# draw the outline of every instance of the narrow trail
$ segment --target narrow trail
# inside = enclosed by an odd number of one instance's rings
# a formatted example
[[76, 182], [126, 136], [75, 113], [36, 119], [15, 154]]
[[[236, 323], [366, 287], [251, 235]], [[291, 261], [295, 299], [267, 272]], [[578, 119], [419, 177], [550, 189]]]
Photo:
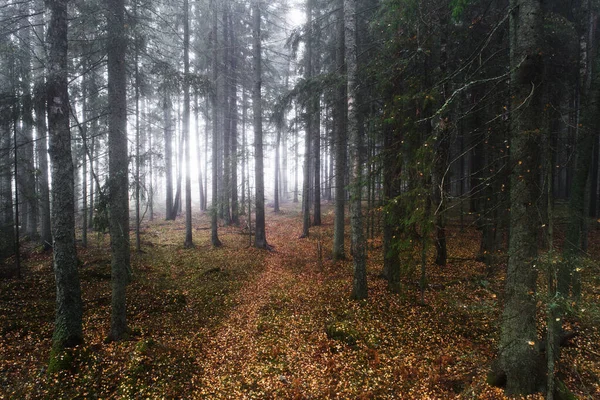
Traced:
[[315, 310], [309, 299], [319, 293], [323, 285], [323, 275], [314, 270], [316, 259], [310, 260], [301, 255], [312, 254], [305, 249], [314, 245], [312, 241], [298, 238], [299, 226], [290, 225], [290, 218], [280, 217], [268, 225], [267, 237], [274, 250], [266, 256], [264, 269], [236, 294], [234, 302], [238, 304], [211, 336], [211, 340], [203, 345], [205, 359], [199, 361], [201, 377], [195, 397], [237, 398], [293, 397], [303, 392], [303, 381], [309, 371], [298, 371], [295, 366], [303, 364], [298, 360], [301, 356], [314, 360], [315, 344], [326, 339], [324, 329], [315, 329]]

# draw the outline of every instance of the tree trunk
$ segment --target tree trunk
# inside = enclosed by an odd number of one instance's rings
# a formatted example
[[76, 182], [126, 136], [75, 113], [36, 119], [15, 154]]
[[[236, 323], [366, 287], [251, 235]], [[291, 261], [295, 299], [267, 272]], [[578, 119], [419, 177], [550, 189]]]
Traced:
[[189, 55], [189, 41], [190, 37], [189, 26], [189, 0], [184, 0], [183, 6], [184, 10], [183, 22], [184, 26], [184, 83], [183, 81], [184, 88], [183, 121], [182, 134], [185, 141], [185, 192], [186, 196], [185, 203], [185, 213], [186, 217], [185, 221], [186, 231], [184, 246], [186, 248], [190, 248], [194, 246], [192, 235], [192, 220], [191, 177], [190, 136], [189, 132], [190, 112]]
[[128, 332], [126, 316], [126, 287], [130, 280], [129, 200], [127, 135], [126, 72], [125, 58], [126, 42], [124, 19], [125, 9], [124, 0], [108, 0], [107, 16], [109, 37], [108, 44], [108, 112], [110, 116], [108, 128], [109, 182], [109, 219], [111, 242], [111, 282], [112, 290], [110, 340], [120, 340], [125, 338]]
[[278, 123], [276, 136], [275, 155], [275, 163], [274, 186], [274, 212], [280, 212], [279, 201], [279, 194], [280, 186], [279, 188], [280, 174], [280, 149], [281, 133], [281, 129], [280, 123]]
[[509, 260], [505, 286], [506, 290], [500, 344], [500, 361], [507, 378], [505, 392], [509, 395], [526, 395], [535, 392], [540, 382], [539, 354], [537, 350], [536, 309], [536, 286], [537, 272], [535, 266], [537, 254], [537, 233], [540, 225], [536, 204], [540, 196], [539, 183], [539, 160], [543, 104], [542, 91], [539, 86], [542, 81], [543, 62], [540, 44], [542, 9], [540, 0], [511, 1], [510, 29], [511, 101], [510, 128], [511, 133], [510, 150], [511, 175]]
[[347, 71], [347, 118], [348, 123], [347, 127], [351, 152], [351, 181], [350, 185], [351, 203], [351, 222], [353, 257], [354, 273], [352, 295], [352, 299], [363, 299], [367, 297], [366, 254], [363, 226], [362, 207], [362, 157], [361, 153], [362, 143], [362, 138], [360, 134], [357, 100], [358, 75], [356, 34], [357, 30], [356, 13], [356, 0], [344, 0], [345, 47]]
[[[38, 169], [38, 181], [40, 225], [40, 240], [45, 250], [50, 250], [52, 241], [50, 199], [50, 192], [48, 175], [49, 171], [48, 164], [48, 156], [46, 114], [46, 100], [44, 70], [41, 60], [43, 59], [45, 50], [43, 44], [38, 41], [35, 47], [36, 57], [34, 57], [34, 65], [37, 72], [35, 81], [34, 94], [34, 104], [36, 119], [35, 123], [36, 127], [36, 150]], [[36, 37], [40, 38], [44, 38], [44, 22], [43, 13], [40, 13], [36, 19]]]
[[[139, 38], [135, 37], [134, 71], [135, 97], [134, 102], [135, 100], [135, 245], [137, 253], [141, 251], [141, 239], [140, 226], [141, 222], [140, 207], [140, 184], [141, 186], [140, 177], [140, 111], [140, 85], [139, 62], [139, 53], [138, 42]], [[134, 23], [137, 22], [138, 17], [137, 8], [137, 2], [134, 2], [134, 14], [135, 18]]]
[[230, 92], [230, 137], [231, 151], [230, 155], [231, 173], [231, 222], [235, 225], [239, 225], [239, 212], [238, 189], [238, 177], [237, 173], [238, 165], [238, 112], [237, 89], [237, 77], [238, 73], [237, 68], [238, 56], [235, 50], [237, 47], [237, 41], [235, 27], [233, 23], [233, 18], [229, 17], [230, 29], [230, 45], [231, 49], [230, 56], [231, 75]]
[[[18, 152], [20, 169], [19, 185], [22, 208], [22, 215], [23, 231], [30, 239], [37, 239], [38, 206], [35, 179], [36, 172], [34, 164], [33, 117], [33, 103], [31, 89], [31, 53], [29, 47], [23, 47], [22, 55], [20, 57], [20, 66], [19, 70], [21, 77], [20, 81], [22, 99], [21, 104], [21, 117], [22, 121], [18, 144], [19, 148]], [[31, 24], [29, 18], [27, 17], [22, 19], [20, 30], [21, 41], [28, 46], [32, 45]], [[24, 16], [30, 13], [28, 2], [23, 2], [20, 7]]]
[[295, 102], [295, 107], [294, 130], [294, 138], [295, 142], [294, 147], [294, 186], [293, 203], [299, 203], [298, 194], [299, 190], [298, 185], [299, 157], [299, 143], [298, 122], [298, 118], [297, 105]]
[[49, 16], [48, 36], [49, 50], [47, 64], [47, 113], [50, 143], [49, 152], [52, 163], [52, 222], [53, 244], [53, 263], [56, 282], [56, 300], [57, 308], [53, 338], [53, 350], [49, 370], [61, 369], [53, 358], [58, 358], [63, 349], [78, 345], [83, 341], [82, 324], [82, 305], [80, 284], [77, 267], [77, 257], [75, 243], [74, 204], [74, 168], [71, 153], [71, 140], [69, 123], [68, 74], [67, 43], [68, 15], [67, 16], [68, 0], [58, 0], [47, 3]]
[[[311, 111], [314, 111], [313, 106], [313, 102], [309, 99], [307, 107], [307, 115], [305, 119], [305, 141], [304, 160], [303, 183], [302, 197], [303, 219], [303, 232], [301, 237], [308, 237], [310, 225], [310, 171], [311, 149], [311, 141], [313, 137], [312, 131], [313, 127]], [[307, 0], [306, 7], [307, 28], [306, 31], [306, 53], [305, 78], [310, 79], [312, 72], [312, 38], [313, 32], [312, 27], [313, 23], [312, 18], [312, 14], [313, 0]]]
[[218, 236], [218, 170], [218, 117], [218, 70], [219, 66], [218, 61], [218, 42], [217, 38], [218, 32], [218, 13], [216, 0], [211, 0], [210, 4], [212, 12], [212, 31], [211, 35], [212, 47], [212, 78], [215, 89], [212, 95], [212, 182], [211, 227], [211, 242], [214, 247], [222, 246]]
[[[337, 90], [334, 106], [335, 157], [335, 212], [334, 223], [333, 256], [333, 260], [341, 260], [345, 258], [344, 236], [345, 234], [345, 204], [346, 198], [344, 177], [347, 163], [346, 156], [346, 143], [347, 105], [346, 86], [340, 83]], [[339, 5], [337, 27], [337, 37], [336, 62], [339, 73], [343, 75], [345, 71], [345, 56], [344, 33], [345, 29], [344, 22], [344, 0], [338, 0]]]
[[200, 132], [199, 111], [199, 102], [198, 95], [196, 92], [194, 100], [195, 105], [194, 110], [195, 123], [196, 143], [196, 147], [198, 167], [198, 178], [199, 196], [199, 200], [200, 210], [204, 211], [203, 205], [205, 200], [204, 199], [205, 195], [203, 183], [202, 167], [201, 156], [201, 136]]
[[252, 99], [253, 103], [253, 116], [255, 157], [255, 202], [256, 212], [255, 225], [256, 229], [255, 236], [255, 247], [260, 248], [268, 248], [266, 236], [265, 223], [264, 196], [264, 179], [263, 156], [262, 108], [262, 99], [261, 90], [262, 82], [261, 29], [260, 0], [254, 0], [253, 5], [253, 70], [254, 77], [253, 82], [254, 86]]
[[173, 135], [172, 124], [171, 109], [172, 105], [169, 91], [170, 89], [165, 86], [164, 91], [163, 108], [164, 130], [164, 147], [165, 155], [164, 160], [165, 166], [166, 188], [166, 195], [165, 199], [166, 203], [166, 220], [174, 220], [176, 212], [173, 197], [173, 182], [172, 159], [172, 141]]

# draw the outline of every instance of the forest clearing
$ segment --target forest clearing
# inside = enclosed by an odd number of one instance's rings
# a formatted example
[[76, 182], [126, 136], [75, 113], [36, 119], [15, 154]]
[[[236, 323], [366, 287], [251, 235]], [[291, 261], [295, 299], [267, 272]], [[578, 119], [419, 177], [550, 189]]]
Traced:
[[[267, 233], [273, 251], [251, 248], [247, 232], [237, 226], [221, 227], [222, 247], [214, 248], [210, 245], [209, 217], [205, 214], [195, 214], [194, 223], [197, 246], [189, 250], [182, 247], [183, 220], [144, 222], [141, 253], [132, 252], [133, 282], [128, 286], [128, 318], [132, 330], [129, 339], [119, 342], [106, 342], [110, 317], [110, 257], [107, 237], [91, 235], [88, 248], [78, 248], [84, 308], [84, 344], [68, 352], [70, 368], [55, 375], [46, 374], [52, 338], [55, 292], [49, 252], [32, 251], [26, 255], [23, 279], [0, 280], [0, 397], [10, 399], [41, 398], [70, 398], [343, 399], [417, 399], [425, 398], [504, 399], [503, 390], [486, 384], [486, 377], [497, 348], [505, 270], [504, 263], [489, 268], [475, 260], [481, 234], [468, 224], [462, 233], [458, 224], [449, 224], [449, 262], [444, 268], [428, 262], [425, 305], [419, 305], [418, 277], [413, 273], [403, 278], [401, 294], [391, 293], [380, 275], [382, 264], [380, 237], [369, 241], [368, 272], [369, 298], [358, 301], [351, 300], [352, 261], [332, 262], [327, 251], [332, 239], [332, 209], [326, 205], [322, 227], [315, 227], [308, 238], [299, 239], [302, 228], [299, 206], [288, 203], [280, 213], [268, 213]], [[578, 334], [563, 352], [559, 376], [580, 399], [600, 398], [600, 355], [596, 344], [600, 343], [600, 270], [587, 270], [580, 313], [570, 321]], [[596, 256], [600, 251], [600, 236], [592, 232], [589, 251]], [[544, 398], [540, 393], [528, 398]]]

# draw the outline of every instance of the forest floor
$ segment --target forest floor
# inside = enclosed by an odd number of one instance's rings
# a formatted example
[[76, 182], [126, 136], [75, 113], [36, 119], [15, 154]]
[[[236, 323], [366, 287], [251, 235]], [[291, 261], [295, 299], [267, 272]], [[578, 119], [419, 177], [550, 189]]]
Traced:
[[[503, 398], [502, 390], [486, 385], [486, 375], [497, 350], [505, 268], [501, 263], [492, 269], [474, 260], [479, 246], [479, 233], [472, 225], [461, 231], [457, 225], [449, 228], [449, 264], [444, 267], [427, 265], [428, 283], [424, 305], [420, 305], [416, 271], [404, 278], [402, 295], [390, 293], [380, 275], [382, 260], [380, 238], [369, 240], [369, 299], [362, 301], [351, 301], [352, 261], [334, 263], [329, 256], [332, 241], [333, 215], [330, 207], [324, 207], [324, 226], [311, 228], [310, 238], [300, 239], [301, 223], [299, 208], [290, 204], [279, 213], [267, 212], [267, 238], [274, 250], [266, 251], [250, 248], [248, 232], [238, 227], [220, 227], [221, 248], [211, 248], [208, 215], [195, 215], [194, 249], [183, 249], [184, 229], [182, 220], [168, 222], [161, 220], [143, 223], [142, 253], [132, 253], [133, 281], [128, 288], [128, 319], [132, 332], [130, 340], [107, 344], [110, 309], [110, 271], [109, 238], [93, 233], [88, 248], [80, 248], [85, 343], [73, 351], [72, 370], [50, 375], [45, 371], [51, 346], [54, 312], [54, 280], [51, 268], [51, 255], [31, 248], [26, 254], [23, 279], [1, 279], [0, 285], [0, 398], [15, 399], [103, 398], [310, 399], [390, 399]], [[594, 265], [585, 271], [585, 293], [578, 315], [570, 318], [580, 333], [563, 353], [560, 375], [575, 394], [584, 399], [600, 399], [600, 270]], [[600, 235], [590, 235], [590, 250], [597, 257], [600, 252]], [[543, 295], [540, 295], [540, 321], [543, 317]]]

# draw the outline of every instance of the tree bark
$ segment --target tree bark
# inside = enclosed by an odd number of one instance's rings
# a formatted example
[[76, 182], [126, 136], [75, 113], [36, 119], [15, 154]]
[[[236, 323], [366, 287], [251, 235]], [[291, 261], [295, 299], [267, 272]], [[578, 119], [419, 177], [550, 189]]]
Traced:
[[[346, 85], [340, 83], [337, 89], [337, 97], [334, 104], [334, 122], [335, 144], [335, 214], [334, 221], [333, 260], [341, 260], [346, 257], [345, 252], [344, 240], [345, 232], [345, 208], [346, 196], [345, 187], [346, 153], [347, 98], [346, 93]], [[336, 52], [336, 63], [340, 74], [343, 75], [345, 71], [344, 18], [344, 0], [338, 0], [339, 5], [337, 27], [337, 38], [338, 44]]]
[[212, 12], [212, 31], [211, 35], [212, 47], [212, 80], [215, 87], [212, 96], [212, 171], [211, 216], [211, 242], [214, 247], [222, 246], [218, 236], [218, 168], [218, 93], [219, 89], [218, 80], [219, 75], [218, 70], [218, 42], [217, 38], [218, 32], [218, 11], [216, 3], [217, 0], [211, 0], [210, 4]]
[[166, 220], [174, 220], [176, 212], [173, 197], [173, 182], [172, 159], [172, 139], [173, 135], [171, 111], [172, 104], [169, 91], [170, 89], [165, 85], [164, 89], [163, 108], [164, 132], [164, 148], [165, 154], [164, 161], [165, 165], [166, 187], [165, 207], [166, 209]]
[[185, 203], [185, 213], [186, 217], [185, 222], [186, 231], [184, 245], [185, 248], [190, 248], [194, 246], [192, 235], [192, 215], [191, 172], [190, 164], [191, 160], [190, 155], [190, 136], [189, 132], [190, 112], [189, 55], [189, 42], [190, 38], [189, 25], [189, 0], [184, 0], [183, 6], [184, 8], [183, 22], [184, 26], [184, 76], [184, 88], [183, 121], [182, 134], [185, 141], [185, 192], [186, 196]]
[[359, 120], [357, 102], [358, 71], [356, 33], [357, 28], [356, 17], [356, 0], [344, 0], [345, 49], [346, 53], [347, 77], [347, 118], [348, 123], [347, 127], [351, 152], [351, 181], [350, 185], [351, 203], [351, 223], [354, 273], [352, 295], [353, 299], [363, 299], [367, 297], [366, 254], [363, 226], [362, 207], [362, 157], [361, 153], [362, 139], [359, 129]]
[[261, 26], [260, 0], [254, 0], [253, 5], [253, 79], [253, 114], [255, 161], [255, 214], [256, 212], [255, 225], [256, 229], [255, 236], [255, 247], [260, 248], [268, 248], [266, 236], [265, 221], [264, 192], [263, 143], [262, 120], [262, 100], [261, 89], [262, 83]]
[[537, 254], [537, 235], [540, 224], [536, 210], [536, 202], [539, 198], [539, 160], [543, 104], [542, 91], [539, 87], [542, 81], [543, 61], [540, 49], [542, 9], [540, 0], [511, 0], [510, 30], [511, 100], [510, 129], [510, 162], [512, 167], [510, 205], [510, 226], [509, 257], [505, 288], [506, 292], [500, 343], [500, 361], [507, 378], [505, 392], [509, 395], [524, 395], [536, 392], [540, 375], [536, 323], [536, 287], [537, 271], [535, 265]]
[[112, 290], [110, 340], [121, 340], [125, 338], [128, 332], [126, 316], [126, 287], [130, 280], [129, 201], [127, 123], [127, 105], [125, 52], [127, 47], [124, 18], [125, 10], [124, 0], [107, 0], [107, 15], [109, 39], [108, 44], [108, 111], [110, 115], [108, 129], [109, 181], [109, 227], [111, 239], [111, 282]]
[[34, 100], [36, 135], [36, 152], [39, 172], [38, 175], [39, 210], [40, 220], [40, 240], [45, 250], [50, 250], [52, 241], [50, 199], [48, 156], [46, 115], [46, 104], [45, 81], [44, 68], [41, 62], [44, 56], [45, 50], [41, 38], [44, 37], [44, 13], [40, 13], [36, 18], [35, 36], [41, 39], [36, 42], [35, 48], [34, 67], [37, 72], [36, 74], [34, 88]]
[[80, 344], [83, 340], [82, 323], [82, 305], [80, 284], [77, 267], [77, 257], [75, 243], [74, 202], [74, 168], [71, 153], [71, 141], [69, 121], [68, 76], [67, 42], [68, 16], [68, 0], [56, 0], [47, 4], [49, 16], [48, 37], [49, 48], [47, 64], [47, 113], [50, 143], [49, 152], [52, 163], [52, 223], [53, 245], [53, 263], [56, 282], [56, 303], [57, 307], [53, 339], [53, 354], [59, 353], [64, 349]]

